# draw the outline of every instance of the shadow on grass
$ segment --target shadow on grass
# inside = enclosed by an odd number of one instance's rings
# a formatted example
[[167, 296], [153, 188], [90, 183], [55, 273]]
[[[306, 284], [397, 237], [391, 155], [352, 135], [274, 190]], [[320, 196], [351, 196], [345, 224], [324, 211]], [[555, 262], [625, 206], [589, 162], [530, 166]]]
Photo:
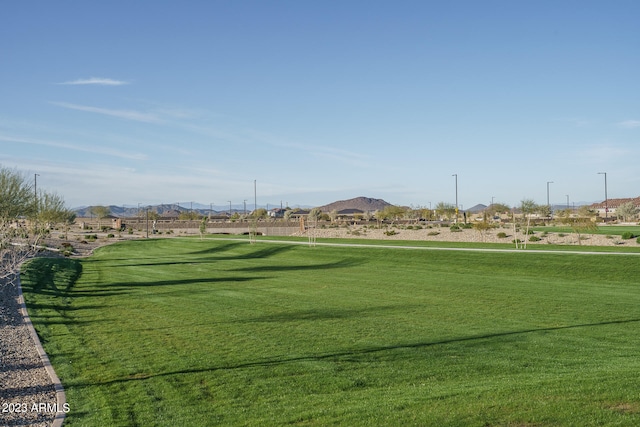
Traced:
[[438, 341], [388, 345], [323, 354], [284, 358], [269, 359], [223, 366], [179, 370], [152, 374], [139, 373], [134, 376], [98, 382], [69, 384], [69, 386], [82, 388], [97, 385], [108, 385], [148, 379], [158, 377], [196, 373], [209, 372], [284, 365], [290, 363], [318, 361], [344, 358], [405, 349], [417, 349], [463, 342], [498, 338], [533, 333], [554, 331], [630, 323], [639, 323], [640, 319], [629, 319], [613, 321], [555, 327], [532, 329], [464, 337]]
[[355, 266], [364, 264], [367, 261], [363, 260], [352, 259], [350, 260], [346, 259], [344, 260], [331, 263], [308, 265], [291, 265], [287, 266], [285, 265], [265, 266], [247, 267], [229, 270], [231, 271], [244, 272], [267, 272], [290, 271], [319, 270], [354, 267]]
[[374, 314], [384, 311], [391, 311], [408, 310], [417, 307], [425, 307], [417, 304], [415, 305], [392, 305], [369, 307], [358, 309], [317, 309], [283, 312], [271, 315], [255, 317], [240, 321], [240, 323], [281, 322], [313, 321], [318, 320], [339, 319], [356, 318], [368, 315], [369, 313]]
[[[261, 248], [252, 252], [240, 254], [232, 256], [209, 256], [203, 257], [202, 255], [209, 255], [233, 249], [233, 247], [240, 245], [247, 246], [247, 243], [233, 243], [219, 247], [209, 248], [205, 250], [194, 252], [188, 254], [180, 255], [179, 260], [172, 260], [176, 258], [166, 257], [162, 258], [170, 260], [127, 263], [115, 263], [109, 268], [115, 268], [145, 266], [187, 265], [204, 264], [220, 261], [246, 260], [255, 259], [261, 259], [268, 258], [295, 249], [295, 246], [273, 246]], [[201, 256], [190, 256], [192, 255], [199, 255]]]
[[21, 282], [23, 289], [27, 290], [34, 293], [52, 293], [55, 295], [61, 295], [67, 293], [74, 285], [82, 273], [82, 264], [76, 260], [65, 258], [36, 258], [25, 264], [21, 269]]

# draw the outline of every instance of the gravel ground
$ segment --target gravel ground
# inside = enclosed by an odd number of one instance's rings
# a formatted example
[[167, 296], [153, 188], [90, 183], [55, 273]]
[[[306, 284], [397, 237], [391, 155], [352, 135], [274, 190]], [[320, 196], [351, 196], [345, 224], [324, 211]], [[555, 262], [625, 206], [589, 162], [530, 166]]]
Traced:
[[[0, 426], [50, 426], [56, 414], [50, 410], [57, 401], [54, 385], [45, 368], [36, 348], [34, 341], [21, 313], [21, 308], [18, 298], [18, 288], [16, 283], [5, 282], [0, 284]], [[40, 404], [50, 404], [49, 411]]]
[[[439, 227], [416, 229], [389, 228], [397, 234], [387, 235], [384, 229], [376, 229], [359, 226], [351, 226], [349, 227], [327, 228], [320, 228], [313, 230], [308, 230], [304, 233], [296, 233], [300, 236], [306, 236], [310, 233], [315, 233], [316, 238], [353, 238], [391, 240], [411, 240], [434, 241], [465, 242], [510, 243], [515, 239], [513, 228], [498, 228], [481, 233], [474, 229], [464, 229], [453, 233], [449, 227]], [[538, 232], [534, 236], [541, 237], [541, 241], [533, 242], [527, 241], [527, 245], [539, 245], [556, 244], [563, 245], [616, 246], [620, 245], [634, 247], [640, 246], [635, 239], [622, 240], [620, 236], [594, 235], [581, 235], [580, 241], [576, 234], [547, 233], [546, 235]], [[525, 236], [519, 231], [516, 237], [524, 242]], [[505, 233], [508, 237], [498, 237], [499, 232]]]

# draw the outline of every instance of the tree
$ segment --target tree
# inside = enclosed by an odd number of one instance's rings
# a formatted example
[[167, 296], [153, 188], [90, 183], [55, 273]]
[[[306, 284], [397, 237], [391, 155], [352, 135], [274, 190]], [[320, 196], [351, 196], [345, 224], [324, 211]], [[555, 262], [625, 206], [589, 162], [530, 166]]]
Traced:
[[625, 222], [632, 221], [637, 215], [639, 211], [633, 202], [629, 201], [620, 205], [616, 209], [616, 215], [620, 218]]
[[405, 215], [406, 209], [402, 207], [393, 205], [388, 205], [381, 211], [376, 211], [376, 218], [378, 219], [379, 223], [384, 220], [390, 220], [392, 226], [395, 220], [396, 221], [403, 217]]
[[[47, 229], [57, 223], [66, 222], [73, 220], [73, 214], [65, 208], [63, 200], [58, 195], [40, 192], [38, 198], [31, 183], [23, 173], [0, 166], [0, 279], [12, 277], [17, 273], [21, 263], [33, 255], [38, 250], [37, 245]], [[28, 222], [32, 224], [31, 230], [26, 226]]]
[[207, 225], [207, 221], [206, 217], [202, 217], [202, 219], [199, 226], [199, 230], [201, 239], [203, 239], [204, 234], [206, 233]]
[[27, 180], [25, 175], [15, 170], [0, 167], [0, 279], [10, 277], [17, 272], [19, 266], [30, 254], [29, 245], [24, 245], [24, 239], [26, 231], [22, 226], [20, 220], [35, 213], [36, 201], [32, 186]]
[[484, 211], [483, 216], [483, 220], [479, 222], [475, 222], [472, 227], [478, 230], [482, 238], [483, 242], [485, 241], [486, 233], [489, 229], [493, 228], [493, 225], [489, 222], [488, 217], [488, 213]]
[[560, 222], [571, 227], [572, 231], [576, 233], [578, 245], [581, 245], [581, 234], [591, 232], [595, 232], [598, 228], [594, 220], [596, 213], [588, 208], [587, 206], [582, 206], [578, 211], [576, 216], [568, 215], [564, 215], [560, 218]]
[[449, 222], [456, 214], [456, 206], [452, 204], [443, 202], [439, 202], [435, 207], [436, 215], [440, 218], [446, 218]]
[[98, 205], [100, 206], [93, 206], [89, 209], [91, 214], [96, 216], [98, 220], [98, 227], [100, 230], [101, 226], [101, 225], [100, 221], [110, 215], [110, 211], [109, 207]]
[[[523, 219], [526, 220], [525, 236], [524, 241], [524, 247], [526, 250], [526, 243], [529, 232], [530, 223], [531, 217], [534, 213], [538, 212], [540, 208], [533, 200], [529, 199], [523, 199], [521, 202], [521, 206], [520, 208], [523, 215]], [[516, 236], [516, 249], [518, 246], [518, 241]]]

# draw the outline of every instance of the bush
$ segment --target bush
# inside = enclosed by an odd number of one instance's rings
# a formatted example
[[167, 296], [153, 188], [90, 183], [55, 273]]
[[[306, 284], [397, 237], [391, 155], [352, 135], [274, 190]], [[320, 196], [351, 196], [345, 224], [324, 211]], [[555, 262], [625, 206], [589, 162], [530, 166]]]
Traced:
[[536, 236], [530, 236], [528, 240], [531, 242], [535, 242], [543, 240], [540, 237]]
[[394, 230], [388, 230], [384, 232], [385, 235], [390, 236], [391, 236], [395, 235], [400, 234]]
[[107, 236], [107, 238], [113, 238], [116, 236], [112, 233], [109, 233]]
[[626, 231], [628, 232], [624, 232], [621, 237], [626, 240], [631, 239], [635, 237], [636, 237], [633, 233]]
[[450, 231], [454, 232], [458, 232], [462, 230], [460, 228], [457, 224], [453, 224], [455, 225], [450, 226]]
[[636, 243], [640, 244], [640, 238], [639, 236], [636, 240]]
[[436, 231], [431, 231], [433, 232], [429, 232], [428, 235], [429, 236], [435, 236], [440, 234], [440, 233]]
[[507, 236], [508, 235], [504, 232], [499, 232], [498, 234], [497, 232], [497, 237], [500, 238], [506, 238]]

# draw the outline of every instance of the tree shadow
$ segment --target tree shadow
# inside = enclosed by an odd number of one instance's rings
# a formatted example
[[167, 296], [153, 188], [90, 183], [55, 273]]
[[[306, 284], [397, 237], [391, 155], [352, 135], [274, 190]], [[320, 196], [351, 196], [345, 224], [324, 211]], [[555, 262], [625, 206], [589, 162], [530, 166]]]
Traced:
[[376, 346], [359, 349], [354, 349], [322, 354], [315, 354], [292, 357], [283, 357], [246, 362], [237, 364], [188, 369], [146, 374], [140, 373], [124, 378], [88, 383], [81, 383], [69, 384], [69, 386], [82, 388], [97, 385], [107, 385], [125, 383], [131, 381], [137, 381], [160, 377], [197, 373], [235, 370], [259, 367], [277, 366], [301, 362], [308, 362], [348, 358], [355, 361], [359, 357], [367, 355], [397, 350], [425, 348], [464, 342], [469, 342], [534, 333], [613, 325], [619, 324], [638, 323], [640, 319], [628, 319], [594, 323], [531, 329], [477, 335], [436, 341], [409, 343], [400, 343], [384, 346]]
[[354, 266], [361, 265], [365, 263], [365, 261], [361, 259], [345, 259], [345, 260], [329, 263], [309, 265], [278, 265], [266, 266], [246, 267], [229, 270], [231, 271], [244, 272], [269, 272], [288, 271], [323, 270], [354, 267]]
[[424, 307], [421, 305], [416, 304], [414, 305], [395, 305], [375, 306], [358, 309], [314, 309], [282, 312], [270, 315], [255, 317], [239, 321], [239, 323], [284, 322], [311, 321], [335, 319], [339, 319], [356, 318], [368, 315], [370, 313], [374, 314], [384, 311], [408, 310], [417, 307]]

